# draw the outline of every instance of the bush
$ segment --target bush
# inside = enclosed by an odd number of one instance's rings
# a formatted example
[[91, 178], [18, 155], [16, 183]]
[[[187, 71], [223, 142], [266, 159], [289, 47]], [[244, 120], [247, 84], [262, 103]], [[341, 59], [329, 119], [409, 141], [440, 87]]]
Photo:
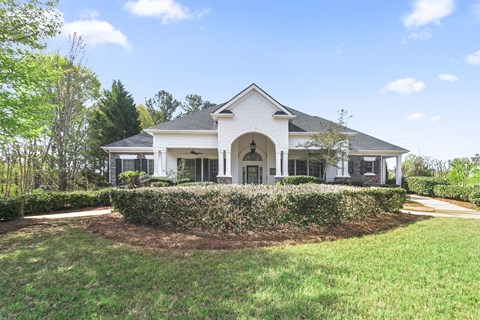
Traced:
[[140, 171], [125, 171], [121, 173], [117, 176], [122, 180], [122, 182], [125, 187], [130, 189], [135, 188], [137, 180], [138, 180], [140, 176], [144, 175], [144, 173]]
[[152, 187], [169, 187], [172, 185], [168, 183], [163, 181], [159, 181], [157, 182], [151, 182], [150, 185]]
[[369, 216], [374, 216], [384, 211], [395, 212], [400, 210], [405, 199], [405, 190], [400, 188], [390, 189], [364, 189], [327, 185], [282, 186], [274, 188], [269, 186], [232, 186], [219, 185], [215, 186], [172, 187], [159, 189], [125, 190], [118, 189], [112, 190], [112, 204], [129, 222], [160, 226], [180, 230], [198, 229], [212, 231], [230, 231], [239, 232], [251, 230], [270, 230], [282, 225], [305, 226], [312, 224], [320, 226], [330, 226], [346, 220], [357, 220]]
[[471, 203], [478, 207], [480, 207], [480, 188], [476, 187], [477, 188], [474, 188], [470, 195], [470, 199]]
[[199, 181], [195, 182], [188, 182], [181, 184], [182, 187], [191, 186], [202, 186], [217, 185], [217, 183], [216, 182], [208, 181]]
[[472, 187], [468, 187], [453, 185], [436, 185], [434, 188], [434, 195], [437, 197], [452, 199], [463, 201], [470, 201], [470, 196], [472, 192], [473, 188]]
[[77, 209], [98, 206], [108, 206], [111, 204], [110, 199], [110, 189], [102, 189], [104, 190], [92, 191], [60, 192], [53, 192], [35, 191], [34, 193], [22, 196], [21, 198], [24, 204], [24, 210], [25, 214], [55, 211], [67, 209]]
[[22, 217], [23, 215], [23, 203], [22, 199], [18, 197], [6, 198], [0, 197], [0, 221], [10, 221], [18, 219]]
[[149, 179], [150, 185], [155, 182], [163, 182], [169, 185], [169, 186], [173, 186], [175, 183], [172, 178], [165, 177], [151, 176]]
[[298, 176], [289, 176], [283, 179], [280, 183], [282, 185], [296, 185], [312, 183], [314, 184], [318, 184], [322, 183], [322, 180], [316, 177], [310, 176], [296, 175]]
[[447, 180], [430, 177], [406, 177], [405, 180], [405, 188], [408, 192], [415, 193], [420, 195], [429, 196], [435, 196], [434, 189], [435, 185], [447, 185], [449, 184]]
[[182, 178], [184, 179], [180, 179], [176, 181], [177, 186], [178, 185], [181, 185], [194, 182], [196, 182], [189, 178]]

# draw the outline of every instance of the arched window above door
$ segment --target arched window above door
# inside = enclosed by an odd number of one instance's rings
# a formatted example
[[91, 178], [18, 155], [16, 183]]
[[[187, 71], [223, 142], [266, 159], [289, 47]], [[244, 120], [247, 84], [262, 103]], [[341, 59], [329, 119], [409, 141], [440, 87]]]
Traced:
[[258, 152], [247, 152], [243, 158], [243, 161], [261, 161], [263, 160], [261, 156]]

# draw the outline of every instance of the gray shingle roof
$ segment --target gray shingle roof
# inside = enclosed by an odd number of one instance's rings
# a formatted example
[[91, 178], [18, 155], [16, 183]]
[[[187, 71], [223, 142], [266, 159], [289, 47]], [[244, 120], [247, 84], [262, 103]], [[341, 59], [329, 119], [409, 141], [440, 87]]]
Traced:
[[141, 133], [134, 136], [123, 139], [107, 145], [103, 146], [104, 148], [119, 147], [152, 147], [153, 145], [153, 136], [147, 133]]
[[211, 116], [211, 113], [215, 112], [215, 111], [220, 108], [225, 104], [219, 104], [191, 114], [178, 118], [172, 120], [164, 123], [159, 124], [147, 129], [164, 130], [217, 130], [217, 125]]
[[[148, 129], [167, 130], [217, 130], [217, 124], [210, 115], [225, 104], [219, 104], [191, 114], [151, 127]], [[358, 133], [350, 139], [352, 150], [365, 151], [370, 150], [377, 151], [381, 150], [386, 151], [408, 152], [408, 150], [389, 143], [358, 131], [349, 128], [345, 128], [345, 132]], [[326, 129], [331, 121], [316, 116], [312, 116], [291, 108], [283, 106], [296, 117], [290, 120], [289, 128], [289, 132], [318, 132]], [[103, 147], [152, 147], [153, 143], [153, 137], [146, 133], [142, 133], [129, 138], [124, 139], [105, 146]]]

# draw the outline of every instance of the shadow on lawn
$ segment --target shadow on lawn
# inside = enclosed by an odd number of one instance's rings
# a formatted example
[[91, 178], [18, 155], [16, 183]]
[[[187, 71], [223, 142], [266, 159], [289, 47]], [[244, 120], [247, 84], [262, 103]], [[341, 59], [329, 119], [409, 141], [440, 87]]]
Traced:
[[[228, 252], [223, 251], [170, 251], [156, 252], [130, 249], [90, 235], [80, 229], [67, 226], [32, 228], [0, 238], [0, 266], [2, 270], [0, 302], [0, 313], [7, 317], [57, 318], [112, 317], [145, 318], [275, 318], [328, 318], [336, 315], [341, 301], [347, 298], [341, 294], [346, 284], [340, 283], [342, 278], [348, 277], [348, 270], [325, 263], [319, 251], [306, 247], [286, 247], [251, 249]], [[341, 315], [346, 311], [343, 302]], [[348, 314], [355, 314], [353, 307]]]

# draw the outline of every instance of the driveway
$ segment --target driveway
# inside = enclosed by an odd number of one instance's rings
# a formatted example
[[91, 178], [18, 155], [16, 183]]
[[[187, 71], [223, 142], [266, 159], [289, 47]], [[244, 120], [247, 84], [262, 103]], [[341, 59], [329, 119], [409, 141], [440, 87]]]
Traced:
[[24, 216], [25, 219], [55, 219], [72, 218], [81, 217], [96, 216], [103, 215], [111, 213], [112, 209], [110, 208], [107, 209], [103, 208], [99, 208], [101, 209], [96, 209], [81, 211], [62, 213], [57, 213], [38, 215]]
[[452, 217], [472, 219], [480, 219], [480, 211], [465, 208], [446, 202], [434, 199], [427, 197], [415, 195], [410, 195], [410, 200], [420, 203], [429, 208], [433, 209], [433, 212], [426, 212], [407, 210], [401, 210], [402, 212], [417, 215], [424, 215], [438, 217]]

